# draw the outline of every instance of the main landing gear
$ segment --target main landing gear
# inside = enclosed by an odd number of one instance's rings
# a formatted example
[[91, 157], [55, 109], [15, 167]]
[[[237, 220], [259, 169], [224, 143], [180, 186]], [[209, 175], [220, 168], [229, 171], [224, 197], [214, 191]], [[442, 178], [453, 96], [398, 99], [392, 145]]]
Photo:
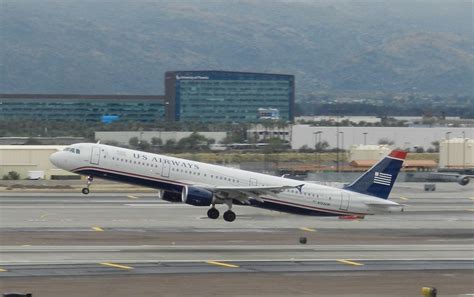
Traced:
[[[225, 221], [230, 222], [234, 221], [236, 218], [236, 214], [231, 210], [232, 206], [232, 201], [231, 199], [227, 199], [223, 202], [228, 206], [228, 209], [225, 213], [224, 211], [223, 217]], [[217, 219], [219, 216], [220, 215], [219, 210], [216, 209], [214, 203], [211, 208], [208, 210], [207, 215], [210, 219]]]
[[88, 176], [87, 179], [87, 186], [84, 188], [82, 188], [82, 193], [85, 195], [89, 194], [90, 190], [89, 189], [90, 186], [93, 181], [93, 177], [92, 176]]
[[208, 210], [207, 215], [210, 219], [217, 219], [219, 216], [220, 215], [219, 210], [217, 210], [214, 206]]

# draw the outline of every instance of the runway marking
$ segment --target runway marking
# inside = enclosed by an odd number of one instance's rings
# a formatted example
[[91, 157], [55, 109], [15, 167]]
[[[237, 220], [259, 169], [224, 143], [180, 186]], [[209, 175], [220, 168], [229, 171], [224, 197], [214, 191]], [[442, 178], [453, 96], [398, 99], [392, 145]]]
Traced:
[[408, 201], [409, 199], [405, 197], [402, 196], [398, 198], [402, 199], [400, 200]]
[[299, 229], [305, 231], [312, 232], [316, 232], [316, 230], [311, 228], [304, 227], [300, 227]]
[[0, 268], [0, 272], [7, 272], [7, 270], [5, 269]]
[[93, 227], [91, 228], [95, 231], [102, 232], [104, 231], [102, 228], [98, 227]]
[[105, 262], [101, 262], [103, 263], [98, 263], [105, 266], [107, 266], [117, 268], [129, 270], [134, 269], [133, 267], [121, 265], [113, 263]]
[[471, 197], [468, 199], [473, 200], [474, 200], [474, 197]]
[[28, 245], [27, 244], [23, 245], [20, 246], [24, 247], [30, 247], [32, 245]]
[[474, 212], [474, 209], [467, 209], [467, 211]]
[[337, 261], [342, 263], [351, 265], [356, 266], [363, 266], [364, 264], [356, 262], [350, 261], [351, 260], [338, 259]]
[[131, 195], [126, 196], [131, 199], [139, 199], [139, 197]]
[[238, 268], [241, 266], [230, 264], [225, 263], [216, 261], [206, 261], [207, 264], [215, 265], [224, 267], [233, 268]]

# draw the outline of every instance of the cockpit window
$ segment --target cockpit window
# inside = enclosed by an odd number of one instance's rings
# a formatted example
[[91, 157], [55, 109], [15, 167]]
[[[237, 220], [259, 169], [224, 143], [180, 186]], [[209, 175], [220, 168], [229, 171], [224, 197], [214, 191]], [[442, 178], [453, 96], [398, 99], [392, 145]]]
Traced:
[[72, 153], [79, 154], [80, 154], [80, 150], [79, 149], [75, 149], [70, 147], [67, 147], [62, 150], [64, 151], [68, 151]]

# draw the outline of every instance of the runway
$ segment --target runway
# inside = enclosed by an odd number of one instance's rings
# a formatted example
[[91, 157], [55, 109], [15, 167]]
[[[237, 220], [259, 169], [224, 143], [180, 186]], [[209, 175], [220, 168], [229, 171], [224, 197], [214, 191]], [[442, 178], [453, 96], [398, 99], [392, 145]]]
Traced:
[[[445, 290], [445, 296], [460, 296], [474, 292], [472, 281], [474, 277], [474, 194], [472, 185], [467, 187], [449, 183], [437, 184], [437, 192], [423, 192], [423, 184], [404, 183], [395, 188], [391, 199], [407, 205], [405, 212], [393, 215], [369, 216], [362, 220], [298, 216], [246, 207], [234, 207], [238, 219], [233, 223], [208, 219], [205, 214], [208, 209], [179, 204], [172, 204], [158, 200], [153, 193], [92, 193], [86, 197], [78, 193], [2, 192], [0, 199], [0, 282], [2, 291], [25, 288], [35, 289], [42, 296], [64, 296], [45, 288], [46, 284], [56, 283], [59, 289], [73, 286], [67, 279], [80, 276], [85, 289], [72, 296], [94, 295], [94, 283], [98, 277], [110, 286], [118, 281], [128, 283], [166, 280], [169, 284], [161, 289], [164, 296], [185, 296], [188, 288], [190, 296], [197, 290], [204, 295], [212, 295], [214, 291], [204, 289], [216, 276], [234, 284], [255, 278], [271, 280], [267, 286], [260, 284], [259, 296], [341, 296], [341, 280], [349, 281], [357, 291], [345, 291], [344, 296], [414, 296], [419, 292], [411, 292], [415, 286], [433, 285]], [[255, 291], [238, 287], [233, 296], [255, 296]], [[407, 285], [381, 295], [384, 289], [394, 285], [396, 280]], [[234, 287], [226, 282], [221, 282], [212, 289], [219, 291]], [[148, 296], [149, 288], [137, 288], [138, 296]], [[387, 273], [394, 277], [391, 281], [379, 279]], [[128, 296], [125, 289], [110, 296]], [[428, 273], [431, 284], [421, 283]], [[308, 243], [300, 244], [299, 237], [306, 237]], [[309, 278], [314, 280], [308, 284], [302, 281]], [[176, 290], [177, 285], [182, 290], [180, 295]], [[359, 285], [351, 282], [355, 277]]]

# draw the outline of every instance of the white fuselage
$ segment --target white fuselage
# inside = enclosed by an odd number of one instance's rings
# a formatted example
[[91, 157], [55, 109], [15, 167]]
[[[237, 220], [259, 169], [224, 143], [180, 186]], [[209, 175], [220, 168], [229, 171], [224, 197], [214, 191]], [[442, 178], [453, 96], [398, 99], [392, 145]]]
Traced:
[[[58, 152], [51, 156], [51, 161], [58, 167], [75, 173], [148, 186], [154, 188], [167, 191], [179, 192], [185, 186], [211, 185], [216, 186], [295, 186], [305, 184], [300, 191], [295, 188], [285, 190], [279, 193], [258, 197], [258, 207], [276, 209], [284, 211], [316, 215], [362, 215], [383, 212], [401, 211], [400, 205], [394, 202], [342, 189], [305, 182], [242, 170], [139, 151], [100, 144], [81, 143], [70, 146], [70, 150]], [[370, 206], [383, 204], [383, 208]]]

